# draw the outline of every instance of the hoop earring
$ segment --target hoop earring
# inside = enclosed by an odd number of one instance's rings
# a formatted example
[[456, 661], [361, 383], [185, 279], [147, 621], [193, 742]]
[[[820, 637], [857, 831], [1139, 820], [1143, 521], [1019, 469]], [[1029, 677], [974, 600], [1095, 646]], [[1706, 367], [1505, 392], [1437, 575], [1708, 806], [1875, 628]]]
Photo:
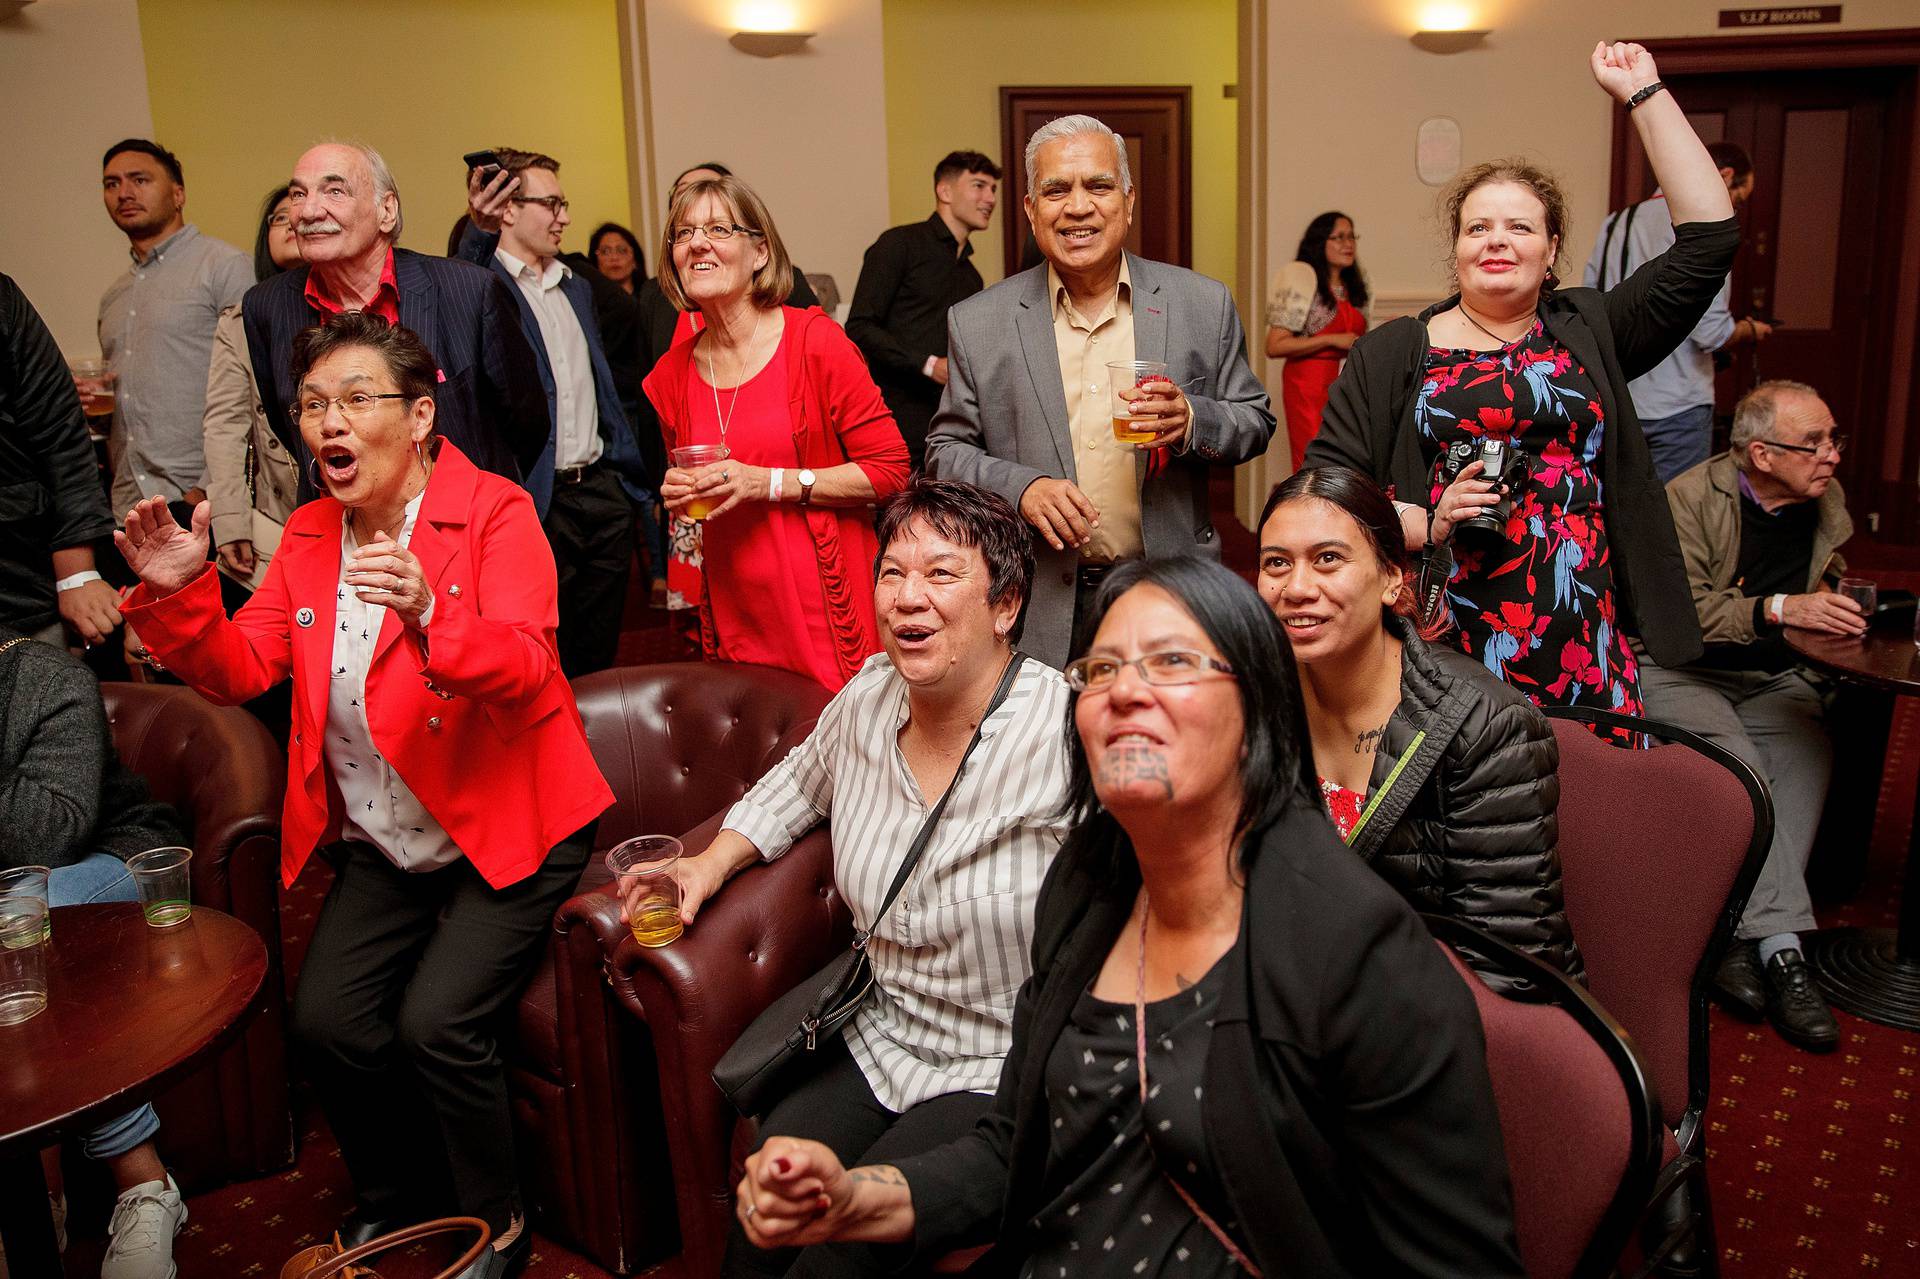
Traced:
[[317, 469], [317, 459], [310, 456], [305, 468], [306, 477], [310, 485], [316, 492], [324, 494], [325, 490], [321, 476]]

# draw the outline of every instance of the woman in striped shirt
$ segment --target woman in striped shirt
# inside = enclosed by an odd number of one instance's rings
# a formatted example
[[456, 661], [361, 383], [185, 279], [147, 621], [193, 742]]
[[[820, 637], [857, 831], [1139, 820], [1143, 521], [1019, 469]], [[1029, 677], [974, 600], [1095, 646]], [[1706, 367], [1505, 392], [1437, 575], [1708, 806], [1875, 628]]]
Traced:
[[[819, 821], [832, 818], [835, 880], [858, 928], [869, 932], [875, 988], [838, 1043], [820, 1052], [818, 1068], [762, 1118], [760, 1133], [822, 1141], [848, 1163], [898, 1158], [934, 1148], [968, 1131], [990, 1104], [1009, 1044], [1015, 996], [1028, 975], [1034, 905], [1041, 882], [1067, 828], [1066, 684], [1058, 670], [1024, 660], [998, 709], [985, 713], [1009, 663], [1034, 564], [1026, 525], [1001, 497], [964, 484], [920, 480], [889, 502], [881, 513], [874, 602], [885, 651], [870, 658], [827, 706], [811, 735], [734, 805], [712, 845], [680, 864], [684, 922], [692, 926], [701, 906], [740, 868], [779, 856]], [[729, 1275], [786, 1274], [796, 1250], [759, 1251], [735, 1230], [724, 1271]], [[952, 794], [915, 869], [884, 917], [878, 910], [928, 810], [951, 785]], [[886, 1273], [876, 1259], [837, 1247], [833, 1273]]]

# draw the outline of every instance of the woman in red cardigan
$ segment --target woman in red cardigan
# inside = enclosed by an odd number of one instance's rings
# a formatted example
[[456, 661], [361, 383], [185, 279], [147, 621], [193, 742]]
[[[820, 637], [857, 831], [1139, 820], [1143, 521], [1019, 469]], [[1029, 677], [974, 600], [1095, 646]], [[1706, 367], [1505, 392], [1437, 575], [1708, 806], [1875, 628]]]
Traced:
[[495, 1035], [500, 1014], [523, 986], [557, 907], [575, 888], [611, 793], [595, 764], [556, 653], [556, 572], [530, 498], [434, 436], [436, 361], [411, 331], [354, 311], [307, 330], [294, 341], [295, 420], [327, 496], [296, 510], [261, 588], [229, 621], [208, 559], [208, 503], [181, 529], [159, 497], [137, 504], [114, 539], [141, 582], [123, 610], [167, 666], [212, 700], [237, 704], [290, 677], [294, 693], [281, 871], [288, 884], [321, 845], [337, 871], [299, 977], [291, 1029], [355, 1183], [358, 1202], [341, 1232], [351, 1244], [450, 1208], [488, 1221], [496, 1240], [467, 1275], [479, 1279], [512, 1274], [527, 1256], [505, 1080]]
[[871, 568], [878, 552], [869, 507], [905, 486], [909, 460], [902, 438], [855, 346], [822, 310], [785, 307], [792, 283], [792, 266], [766, 206], [748, 185], [730, 176], [687, 182], [673, 198], [661, 252], [660, 288], [679, 308], [701, 312], [702, 326], [674, 344], [643, 383], [673, 450], [697, 444], [725, 446], [725, 459], [667, 470], [660, 495], [676, 518], [703, 521], [704, 597], [701, 604], [703, 638], [709, 658], [777, 666], [803, 673], [836, 692], [880, 646], [872, 605]]

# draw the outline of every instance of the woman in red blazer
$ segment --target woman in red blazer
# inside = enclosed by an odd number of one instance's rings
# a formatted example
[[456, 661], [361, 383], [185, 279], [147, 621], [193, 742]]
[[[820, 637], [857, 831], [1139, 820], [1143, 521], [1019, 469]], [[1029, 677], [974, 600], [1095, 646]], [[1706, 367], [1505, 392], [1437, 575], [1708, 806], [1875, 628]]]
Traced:
[[342, 1232], [351, 1242], [452, 1208], [489, 1221], [496, 1244], [469, 1273], [477, 1278], [515, 1273], [526, 1257], [505, 1081], [493, 1028], [523, 985], [554, 912], [575, 886], [611, 792], [597, 769], [555, 651], [556, 572], [529, 497], [434, 436], [436, 362], [413, 333], [362, 311], [336, 316], [294, 342], [295, 419], [328, 496], [296, 510], [260, 591], [229, 621], [207, 558], [208, 504], [182, 530], [157, 497], [135, 507], [114, 539], [141, 581], [123, 610], [164, 663], [210, 699], [236, 704], [291, 676], [294, 691], [282, 871], [290, 884], [315, 847], [324, 847], [337, 872], [299, 978], [292, 1026], [356, 1186], [358, 1201]]

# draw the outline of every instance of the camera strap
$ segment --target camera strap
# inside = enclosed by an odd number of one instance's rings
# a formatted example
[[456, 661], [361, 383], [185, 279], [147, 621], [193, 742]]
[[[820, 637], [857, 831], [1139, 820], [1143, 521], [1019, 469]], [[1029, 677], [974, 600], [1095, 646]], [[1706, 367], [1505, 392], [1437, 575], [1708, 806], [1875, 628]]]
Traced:
[[1439, 616], [1445, 589], [1454, 572], [1455, 562], [1450, 543], [1429, 543], [1425, 546], [1417, 584], [1418, 622], [1422, 630], [1431, 627]]

